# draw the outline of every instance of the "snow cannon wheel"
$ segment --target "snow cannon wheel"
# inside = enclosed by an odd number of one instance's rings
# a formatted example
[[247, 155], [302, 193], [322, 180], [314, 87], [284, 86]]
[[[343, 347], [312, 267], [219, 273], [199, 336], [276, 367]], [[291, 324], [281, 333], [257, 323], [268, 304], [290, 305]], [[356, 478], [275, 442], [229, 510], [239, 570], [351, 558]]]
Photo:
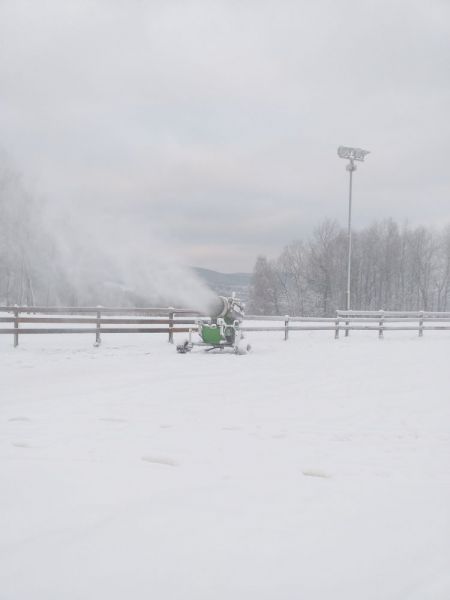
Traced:
[[244, 355], [248, 353], [251, 349], [251, 345], [249, 344], [245, 345], [236, 345], [234, 348], [234, 350], [235, 354], [240, 355]]
[[189, 341], [186, 340], [183, 344], [177, 345], [177, 348], [176, 346], [177, 353], [184, 354], [190, 351], [191, 349], [191, 347], [189, 345]]

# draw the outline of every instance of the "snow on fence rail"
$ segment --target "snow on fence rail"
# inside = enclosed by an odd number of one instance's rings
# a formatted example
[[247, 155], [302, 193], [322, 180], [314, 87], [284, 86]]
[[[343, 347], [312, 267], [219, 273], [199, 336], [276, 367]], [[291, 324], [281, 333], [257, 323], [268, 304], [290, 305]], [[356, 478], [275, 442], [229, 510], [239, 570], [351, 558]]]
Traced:
[[[198, 311], [173, 307], [161, 308], [68, 307], [47, 307], [5, 306], [0, 308], [0, 313], [9, 313], [14, 316], [0, 316], [0, 323], [12, 324], [7, 328], [0, 328], [0, 334], [14, 334], [14, 346], [18, 345], [19, 335], [28, 334], [86, 333], [94, 334], [96, 346], [101, 343], [101, 334], [118, 333], [168, 333], [168, 341], [173, 343], [173, 333], [186, 333], [197, 330], [196, 319], [202, 315]], [[244, 325], [241, 330], [248, 332], [272, 332], [279, 331], [284, 333], [284, 339], [288, 340], [290, 331], [334, 331], [334, 336], [337, 340], [342, 330], [347, 337], [350, 331], [366, 330], [378, 331], [378, 337], [383, 339], [385, 331], [417, 331], [421, 338], [425, 330], [450, 330], [450, 312], [404, 311], [352, 311], [336, 310], [336, 317], [294, 317], [290, 316], [246, 315], [245, 321], [252, 321], [282, 323], [278, 326]], [[76, 327], [61, 327], [61, 325], [76, 325]], [[53, 327], [42, 327], [42, 325], [53, 325]], [[91, 325], [95, 327], [85, 327]]]

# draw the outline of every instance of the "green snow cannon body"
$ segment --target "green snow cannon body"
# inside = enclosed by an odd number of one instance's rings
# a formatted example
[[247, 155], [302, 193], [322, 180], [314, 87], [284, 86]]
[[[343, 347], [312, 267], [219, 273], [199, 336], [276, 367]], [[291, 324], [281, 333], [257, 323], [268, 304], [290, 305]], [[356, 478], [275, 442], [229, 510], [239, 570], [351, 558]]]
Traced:
[[229, 298], [218, 296], [214, 301], [209, 308], [209, 319], [197, 319], [198, 332], [202, 341], [197, 342], [193, 342], [191, 337], [181, 345], [177, 346], [177, 352], [182, 353], [189, 352], [195, 346], [204, 346], [207, 351], [218, 349], [231, 348], [237, 354], [244, 354], [250, 350], [250, 346], [242, 344], [243, 334], [239, 327], [244, 317], [243, 306], [241, 302], [233, 297]]

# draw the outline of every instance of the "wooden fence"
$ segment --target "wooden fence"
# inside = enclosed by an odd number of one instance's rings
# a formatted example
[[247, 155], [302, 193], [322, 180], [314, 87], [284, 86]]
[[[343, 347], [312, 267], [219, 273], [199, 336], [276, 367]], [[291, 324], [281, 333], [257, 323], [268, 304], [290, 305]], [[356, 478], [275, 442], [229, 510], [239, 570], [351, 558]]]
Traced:
[[[186, 333], [197, 330], [196, 319], [201, 315], [197, 311], [172, 307], [164, 308], [153, 308], [69, 307], [42, 307], [6, 306], [0, 308], [0, 312], [9, 316], [0, 316], [0, 324], [11, 324], [6, 328], [0, 327], [0, 334], [13, 334], [15, 347], [19, 342], [19, 335], [36, 334], [77, 334], [86, 333], [95, 335], [95, 344], [100, 346], [102, 334], [119, 333], [154, 333], [167, 334], [169, 342], [173, 343], [173, 333]], [[378, 331], [378, 338], [383, 338], [386, 331], [417, 331], [421, 338], [425, 330], [450, 330], [450, 312], [439, 312], [357, 311], [344, 311], [338, 310], [335, 317], [322, 318], [318, 317], [306, 317], [247, 315], [241, 329], [246, 332], [283, 332], [284, 339], [288, 340], [290, 331], [333, 331], [336, 340], [342, 331], [347, 336], [350, 331]], [[281, 323], [269, 326], [261, 325], [261, 322]], [[245, 323], [252, 322], [259, 322], [253, 326]]]
[[[0, 324], [6, 323], [13, 324], [8, 328], [0, 328], [0, 334], [13, 334], [15, 347], [19, 342], [19, 335], [30, 334], [77, 334], [86, 333], [95, 335], [95, 345], [101, 345], [101, 334], [120, 333], [163, 333], [168, 334], [169, 342], [173, 343], [173, 333], [187, 333], [191, 330], [196, 329], [196, 318], [200, 314], [196, 311], [171, 307], [165, 308], [129, 308], [93, 307], [40, 307], [8, 306], [0, 308], [0, 313], [8, 313], [13, 316], [0, 316]], [[51, 325], [43, 328], [42, 325]], [[73, 327], [64, 327], [71, 324]]]
[[321, 318], [310, 317], [270, 316], [249, 315], [245, 317], [245, 321], [257, 321], [282, 322], [282, 326], [260, 327], [262, 326], [250, 327], [246, 326], [241, 329], [245, 331], [284, 331], [284, 340], [288, 340], [289, 331], [333, 330], [335, 339], [340, 337], [340, 332], [344, 332], [347, 337], [350, 331], [377, 331], [380, 339], [384, 337], [384, 331], [417, 331], [420, 338], [425, 330], [450, 330], [450, 312], [404, 311], [352, 311], [336, 310], [336, 317]]

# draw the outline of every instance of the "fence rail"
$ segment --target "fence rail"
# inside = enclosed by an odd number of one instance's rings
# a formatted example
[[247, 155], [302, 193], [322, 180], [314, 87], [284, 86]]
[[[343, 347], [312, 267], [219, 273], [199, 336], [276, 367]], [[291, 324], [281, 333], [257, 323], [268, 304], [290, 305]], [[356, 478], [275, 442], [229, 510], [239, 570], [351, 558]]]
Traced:
[[[12, 327], [0, 327], [0, 334], [9, 334], [14, 336], [14, 346], [18, 345], [20, 335], [37, 334], [77, 334], [86, 333], [95, 335], [95, 344], [100, 346], [102, 334], [131, 333], [152, 333], [167, 334], [169, 342], [173, 343], [173, 335], [177, 333], [186, 333], [197, 330], [196, 319], [202, 315], [198, 311], [182, 308], [133, 308], [95, 307], [43, 307], [5, 306], [0, 308], [0, 312], [11, 316], [0, 316], [0, 324], [10, 324]], [[425, 331], [450, 331], [450, 312], [406, 311], [348, 311], [338, 310], [335, 317], [294, 317], [287, 315], [246, 315], [242, 330], [246, 332], [284, 332], [284, 340], [288, 340], [290, 331], [334, 331], [334, 336], [337, 340], [343, 331], [347, 337], [351, 331], [378, 331], [378, 338], [383, 338], [386, 331], [417, 331], [420, 338]], [[253, 322], [276, 323], [270, 326], [251, 324]], [[50, 327], [40, 327], [40, 325], [50, 325]], [[68, 325], [76, 325], [76, 327], [65, 327]]]

